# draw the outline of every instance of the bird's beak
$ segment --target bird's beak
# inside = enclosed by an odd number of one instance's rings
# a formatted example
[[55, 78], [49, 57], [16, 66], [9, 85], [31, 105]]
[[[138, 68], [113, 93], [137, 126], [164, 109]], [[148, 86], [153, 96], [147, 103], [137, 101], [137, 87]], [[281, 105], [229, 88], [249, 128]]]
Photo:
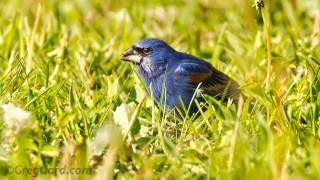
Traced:
[[141, 61], [143, 57], [135, 50], [132, 48], [127, 49], [125, 52], [124, 51], [121, 55], [121, 60], [127, 61], [139, 64]]

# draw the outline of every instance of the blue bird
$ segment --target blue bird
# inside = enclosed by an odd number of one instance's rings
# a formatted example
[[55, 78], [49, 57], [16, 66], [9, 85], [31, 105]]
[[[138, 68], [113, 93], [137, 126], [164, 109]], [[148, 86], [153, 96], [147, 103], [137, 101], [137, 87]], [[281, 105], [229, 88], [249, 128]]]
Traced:
[[237, 83], [225, 74], [217, 70], [209, 63], [197, 57], [184, 53], [176, 51], [165, 42], [156, 38], [146, 38], [136, 43], [121, 55], [122, 60], [134, 63], [136, 70], [142, 78], [149, 94], [153, 97], [157, 104], [161, 104], [165, 109], [170, 110], [177, 108], [186, 114], [185, 110], [189, 109], [188, 114], [193, 115], [198, 112], [198, 107], [194, 101], [205, 102], [205, 101], [202, 95], [206, 94], [214, 97], [218, 100], [225, 102], [229, 99], [237, 100], [240, 94]]

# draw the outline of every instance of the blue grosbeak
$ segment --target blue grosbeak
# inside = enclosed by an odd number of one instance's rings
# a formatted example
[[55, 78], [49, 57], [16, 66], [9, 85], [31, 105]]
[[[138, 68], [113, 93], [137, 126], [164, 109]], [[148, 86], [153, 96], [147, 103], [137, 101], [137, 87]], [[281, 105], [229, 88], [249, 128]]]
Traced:
[[240, 94], [237, 83], [225, 74], [217, 70], [209, 63], [203, 60], [188, 54], [176, 51], [165, 42], [155, 38], [146, 38], [136, 43], [130, 48], [125, 51], [121, 56], [121, 60], [133, 62], [137, 71], [142, 78], [146, 86], [148, 93], [153, 96], [155, 101], [160, 104], [165, 108], [169, 110], [176, 108], [183, 110], [189, 109], [188, 114], [192, 115], [198, 111], [198, 107], [194, 101], [205, 102], [202, 94], [207, 94], [225, 102], [230, 98], [236, 102]]

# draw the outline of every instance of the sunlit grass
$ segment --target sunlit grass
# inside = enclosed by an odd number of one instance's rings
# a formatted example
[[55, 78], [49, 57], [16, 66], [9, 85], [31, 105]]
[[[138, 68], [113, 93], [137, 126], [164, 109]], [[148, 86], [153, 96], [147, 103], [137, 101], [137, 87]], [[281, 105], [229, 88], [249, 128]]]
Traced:
[[[320, 179], [320, 169], [320, 117], [319, 71], [320, 55], [320, 20], [319, 0], [301, 0], [265, 1], [264, 18], [252, 7], [253, 1], [212, 1], [208, 0], [192, 1], [83, 1], [77, 0], [71, 1], [53, 0], [43, 1], [25, 0], [0, 1], [0, 106], [8, 105], [19, 112], [31, 113], [28, 121], [12, 116], [5, 116], [7, 109], [1, 108], [1, 119], [0, 178], [25, 179], [35, 176], [41, 179], [92, 177], [97, 179], [112, 178], [126, 179], [131, 178], [179, 179], [183, 178], [208, 179], [248, 179], [258, 177], [262, 179]], [[246, 97], [239, 106], [231, 104], [225, 105], [211, 97], [206, 97], [209, 104], [207, 111], [201, 112], [198, 118], [177, 118], [158, 108], [147, 94], [144, 86], [131, 65], [119, 61], [121, 52], [138, 40], [146, 37], [157, 37], [165, 40], [177, 50], [187, 52], [207, 60], [237, 81]], [[23, 175], [16, 173], [1, 173], [10, 167], [41, 168], [92, 168], [94, 173], [86, 174], [46, 173], [34, 172]], [[266, 79], [268, 62], [272, 62], [266, 91]], [[264, 22], [269, 24], [269, 33], [264, 33]], [[270, 40], [271, 48], [266, 45], [266, 37]], [[16, 131], [11, 127], [24, 127]], [[24, 125], [15, 122], [29, 122]]]

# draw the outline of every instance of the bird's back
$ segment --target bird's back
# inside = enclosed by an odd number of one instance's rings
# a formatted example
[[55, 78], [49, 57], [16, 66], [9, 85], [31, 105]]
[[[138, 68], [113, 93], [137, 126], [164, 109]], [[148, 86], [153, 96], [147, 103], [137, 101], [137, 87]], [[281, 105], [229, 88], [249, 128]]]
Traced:
[[195, 104], [191, 102], [193, 95], [196, 100], [201, 102], [204, 101], [202, 94], [206, 94], [212, 96], [219, 100], [226, 101], [229, 99], [237, 100], [240, 94], [239, 87], [237, 83], [225, 74], [221, 72], [216, 69], [208, 62], [194, 56], [188, 54], [177, 52], [174, 60], [170, 61], [173, 64], [169, 64], [169, 68], [166, 82], [167, 92], [167, 100], [171, 107], [172, 106], [181, 107], [181, 101], [183, 101], [185, 107], [191, 106], [191, 111], [197, 111], [197, 108]]

